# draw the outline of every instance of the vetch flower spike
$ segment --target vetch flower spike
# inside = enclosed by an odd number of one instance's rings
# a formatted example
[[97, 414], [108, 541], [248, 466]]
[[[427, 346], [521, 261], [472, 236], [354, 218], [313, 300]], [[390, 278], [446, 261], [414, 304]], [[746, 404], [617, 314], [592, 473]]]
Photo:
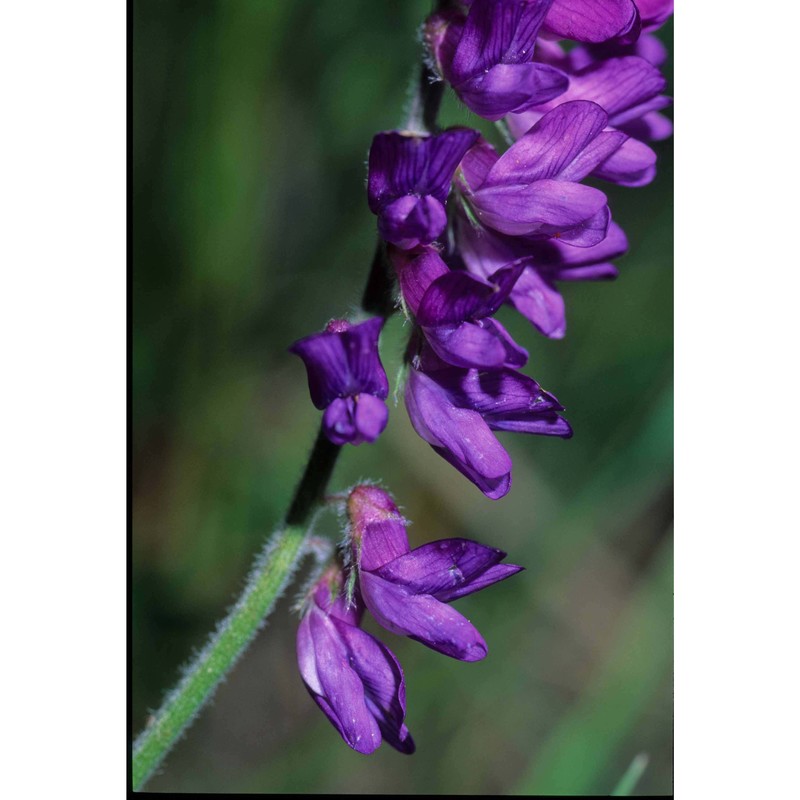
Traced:
[[384, 401], [388, 395], [388, 381], [379, 357], [378, 342], [384, 319], [375, 317], [354, 326], [345, 320], [331, 320], [323, 332], [303, 338], [292, 345], [290, 351], [301, 357], [306, 365], [311, 400], [318, 409], [325, 409], [323, 428], [327, 437], [336, 445], [348, 443], [355, 445], [376, 440], [387, 424], [388, 410]]
[[386, 646], [358, 627], [363, 613], [363, 606], [357, 596], [349, 607], [343, 591], [344, 578], [338, 567], [330, 567], [311, 590], [307, 607], [299, 627], [297, 637], [297, 655], [301, 676], [308, 692], [349, 746], [362, 754], [373, 753], [384, 740], [402, 753], [411, 754], [416, 748], [404, 721], [406, 712], [404, 675], [397, 659]]
[[503, 551], [461, 538], [446, 539], [429, 543], [411, 551], [405, 529], [407, 524], [388, 493], [376, 486], [361, 485], [353, 489], [347, 503], [353, 560], [358, 572], [359, 589], [365, 605], [383, 627], [397, 634], [407, 636], [439, 652], [456, 659], [469, 662], [483, 659], [487, 653], [487, 646], [482, 636], [470, 622], [446, 603], [490, 586], [521, 571], [523, 567], [499, 563], [507, 556]]

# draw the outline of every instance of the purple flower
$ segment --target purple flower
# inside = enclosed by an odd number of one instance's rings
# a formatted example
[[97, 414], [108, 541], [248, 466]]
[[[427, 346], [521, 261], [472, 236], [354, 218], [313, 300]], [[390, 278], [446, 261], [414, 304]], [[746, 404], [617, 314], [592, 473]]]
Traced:
[[627, 240], [621, 228], [612, 221], [609, 225], [606, 238], [594, 246], [577, 247], [562, 243], [556, 239], [539, 240], [531, 238], [509, 236], [472, 224], [462, 211], [456, 215], [455, 235], [459, 254], [468, 270], [475, 275], [487, 278], [505, 265], [513, 264], [524, 269], [508, 295], [508, 301], [542, 333], [551, 338], [562, 338], [567, 330], [564, 301], [556, 286], [556, 281], [609, 280], [617, 277], [617, 270], [609, 261], [624, 254], [627, 249]]
[[522, 367], [527, 362], [528, 352], [516, 344], [503, 326], [491, 317], [508, 297], [523, 269], [522, 265], [501, 268], [485, 278], [450, 270], [435, 250], [427, 248], [422, 252], [408, 253], [390, 250], [390, 259], [395, 266], [406, 306], [412, 311], [428, 342], [438, 356], [450, 365], [466, 368]]
[[641, 17], [642, 30], [648, 32], [655, 30], [661, 26], [673, 14], [674, 8], [674, 0], [636, 0], [636, 4]]
[[414, 753], [414, 743], [404, 722], [406, 712], [404, 675], [398, 661], [386, 646], [358, 627], [363, 611], [363, 605], [358, 598], [349, 607], [342, 591], [343, 577], [339, 569], [332, 566], [312, 589], [297, 635], [297, 658], [302, 679], [309, 693], [348, 745], [359, 753], [368, 754], [376, 750], [384, 740], [402, 753]]
[[551, 6], [552, 0], [473, 0], [467, 16], [453, 9], [435, 14], [426, 22], [425, 35], [439, 70], [465, 104], [475, 113], [487, 119], [496, 120], [513, 111], [520, 111], [555, 98], [567, 88], [568, 82], [563, 73], [550, 65], [533, 62], [534, 47], [538, 32]]
[[453, 174], [466, 151], [473, 145], [479, 133], [465, 128], [450, 130], [435, 136], [396, 131], [380, 133], [374, 137], [369, 156], [368, 198], [370, 210], [378, 216], [379, 233], [383, 239], [405, 250], [431, 242], [441, 235], [447, 224], [445, 206]]
[[[666, 82], [658, 70], [646, 60], [637, 56], [625, 56], [593, 62], [571, 74], [569, 90], [558, 100], [562, 102], [582, 100], [597, 103], [608, 115], [608, 126], [605, 132], [620, 131], [631, 136], [648, 137], [641, 123], [642, 118], [667, 106], [672, 101], [661, 94]], [[655, 175], [656, 153], [637, 138], [620, 138], [618, 147], [593, 168], [591, 175], [625, 186], [641, 186], [651, 182]], [[521, 137], [549, 111], [556, 107], [556, 103], [547, 103], [520, 114], [511, 114], [507, 119], [509, 130], [515, 138]]]
[[560, 105], [546, 114], [500, 157], [487, 142], [480, 142], [468, 152], [461, 164], [460, 181], [463, 197], [475, 218], [484, 226], [511, 236], [559, 237], [562, 241], [584, 247], [596, 244], [605, 238], [610, 218], [605, 195], [597, 189], [579, 183], [612, 153], [616, 152], [627, 137], [618, 131], [606, 131], [608, 116], [599, 105], [586, 101], [574, 101]]
[[629, 39], [634, 40], [638, 37], [641, 24], [639, 10], [632, 0], [558, 0], [553, 0], [552, 5], [546, 17], [542, 30], [552, 36], [584, 42], [602, 42], [612, 39]]
[[533, 379], [507, 367], [491, 370], [465, 369], [449, 366], [436, 356], [426, 343], [419, 345], [419, 354], [414, 357], [405, 390], [405, 401], [410, 420], [417, 433], [441, 456], [470, 480], [490, 499], [499, 499], [509, 492], [511, 484], [512, 460], [492, 431], [510, 431], [568, 438], [573, 434], [569, 424], [557, 413], [563, 409], [554, 396], [543, 390]]
[[405, 530], [407, 523], [388, 494], [377, 486], [360, 485], [352, 491], [347, 503], [354, 560], [357, 566], [359, 586], [365, 605], [382, 626], [394, 633], [407, 636], [441, 653], [463, 661], [479, 661], [487, 655], [487, 646], [477, 629], [464, 617], [446, 604], [512, 576], [521, 570], [519, 566], [500, 563], [506, 554], [473, 541], [457, 538], [436, 541], [411, 550]]
[[330, 440], [337, 445], [348, 443], [355, 445], [376, 440], [387, 424], [388, 410], [384, 401], [388, 394], [388, 382], [378, 354], [378, 340], [384, 320], [378, 316], [354, 326], [344, 320], [331, 320], [323, 332], [306, 337], [294, 343], [289, 350], [301, 357], [306, 365], [310, 393], [314, 405], [319, 409], [324, 409], [323, 429]]

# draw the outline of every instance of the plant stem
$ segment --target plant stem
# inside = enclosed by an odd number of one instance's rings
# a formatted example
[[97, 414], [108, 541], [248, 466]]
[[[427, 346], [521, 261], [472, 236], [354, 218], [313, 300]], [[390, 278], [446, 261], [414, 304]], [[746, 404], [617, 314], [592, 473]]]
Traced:
[[[173, 746], [212, 696], [217, 687], [249, 645], [289, 583], [307, 549], [309, 523], [320, 506], [342, 447], [329, 442], [321, 427], [281, 529], [270, 538], [256, 558], [242, 594], [228, 614], [219, 624], [202, 651], [189, 664], [177, 686], [171, 691], [133, 744], [132, 767], [132, 787], [138, 791], [159, 766]], [[363, 311], [387, 317], [394, 313], [393, 278], [387, 259], [383, 242], [379, 239], [362, 299]], [[421, 124], [429, 133], [437, 130], [436, 118], [444, 87], [423, 63], [414, 107], [419, 110]]]
[[361, 303], [364, 311], [386, 317], [393, 313], [395, 306], [393, 294], [394, 281], [390, 266], [387, 261], [386, 246], [379, 237]]
[[140, 789], [160, 764], [180, 736], [211, 697], [220, 682], [246, 649], [285, 589], [305, 552], [308, 524], [321, 503], [341, 448], [331, 443], [320, 429], [303, 475], [298, 485], [284, 524], [267, 542], [255, 561], [243, 593], [225, 619], [221, 621], [205, 647], [186, 669], [183, 677], [133, 744], [132, 783], [134, 790]]
[[255, 561], [244, 592], [228, 615], [219, 625], [205, 647], [187, 668], [182, 679], [166, 698], [161, 708], [149, 721], [147, 726], [133, 744], [132, 787], [138, 791], [159, 765], [182, 733], [213, 694], [219, 683], [239, 658], [255, 635], [288, 583], [300, 559], [306, 534], [305, 525], [293, 525], [279, 530], [267, 543]]
[[313, 511], [322, 503], [326, 489], [341, 449], [341, 445], [334, 444], [329, 440], [320, 427], [316, 440], [302, 477], [296, 489], [295, 494], [286, 517], [286, 526], [301, 526], [307, 524]]

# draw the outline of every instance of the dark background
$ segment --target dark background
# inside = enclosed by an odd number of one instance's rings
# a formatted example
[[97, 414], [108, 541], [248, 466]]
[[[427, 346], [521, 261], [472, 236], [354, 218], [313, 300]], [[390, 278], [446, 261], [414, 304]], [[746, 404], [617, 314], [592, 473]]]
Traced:
[[[303, 364], [286, 350], [293, 341], [356, 308], [374, 249], [375, 225], [364, 192], [366, 154], [374, 132], [399, 126], [421, 51], [416, 30], [429, 9], [427, 0], [227, 0], [192, 2], [137, 0], [133, 4], [133, 734], [240, 589], [252, 556], [282, 517], [316, 431], [319, 415], [309, 401]], [[609, 793], [638, 752], [650, 755], [640, 792], [669, 794], [672, 783], [672, 142], [658, 144], [660, 176], [644, 190], [603, 187], [632, 244], [616, 283], [565, 285], [569, 331], [564, 341], [547, 341], [508, 308], [500, 316], [532, 357], [526, 371], [559, 397], [576, 432], [572, 441], [500, 434], [515, 461], [513, 491], [499, 503], [488, 500], [413, 434], [401, 401], [377, 445], [345, 449], [331, 487], [335, 491], [364, 478], [382, 479], [412, 520], [411, 544], [458, 535], [504, 548], [525, 573], [457, 605], [485, 634], [490, 655], [477, 665], [454, 662], [407, 639], [381, 634], [403, 664], [407, 678], [408, 718], [418, 751], [406, 758], [386, 746], [369, 758], [350, 752], [305, 692], [294, 661], [294, 587], [279, 604], [265, 629], [148, 788], [157, 791], [488, 793]], [[406, 332], [394, 318], [385, 334], [384, 363], [393, 384]], [[485, 127], [451, 98], [444, 104], [443, 123]], [[338, 538], [336, 517], [328, 514], [317, 531]], [[671, 24], [660, 34], [671, 45]]]

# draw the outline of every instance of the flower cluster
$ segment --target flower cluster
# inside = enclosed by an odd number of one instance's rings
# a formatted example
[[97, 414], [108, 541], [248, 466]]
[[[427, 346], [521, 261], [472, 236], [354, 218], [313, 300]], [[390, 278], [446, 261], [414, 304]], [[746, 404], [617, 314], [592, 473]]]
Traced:
[[[612, 260], [627, 252], [625, 232], [612, 220], [605, 192], [585, 182], [588, 177], [630, 187], [646, 185], [656, 176], [656, 154], [647, 143], [670, 135], [670, 123], [659, 113], [670, 101], [662, 94], [666, 83], [658, 68], [666, 56], [652, 33], [672, 14], [672, 0], [463, 0], [444, 3], [424, 24], [425, 39], [437, 72], [473, 112], [499, 123], [514, 141], [502, 154], [476, 131], [461, 126], [439, 132], [389, 131], [376, 134], [369, 153], [368, 200], [400, 288], [400, 304], [413, 325], [407, 356], [406, 406], [416, 432], [490, 498], [499, 499], [511, 489], [511, 459], [492, 431], [503, 430], [569, 437], [572, 432], [555, 397], [519, 371], [529, 356], [495, 317], [503, 303], [514, 307], [545, 337], [560, 338], [566, 334], [566, 308], [557, 284], [564, 281], [608, 280], [618, 276]], [[378, 319], [346, 330], [343, 326], [301, 341], [293, 349], [305, 359], [315, 405], [326, 410], [322, 426], [335, 444], [372, 442], [385, 428], [387, 385], [377, 354]], [[358, 355], [343, 339], [359, 337], [363, 347]], [[568, 49], [558, 39], [574, 40]]]
[[414, 639], [436, 651], [467, 663], [484, 659], [488, 647], [478, 630], [448, 603], [515, 575], [522, 567], [501, 563], [506, 553], [463, 538], [444, 539], [410, 550], [405, 521], [388, 493], [373, 485], [359, 485], [350, 492], [347, 502], [350, 589], [342, 566], [330, 566], [310, 590], [297, 637], [297, 658], [306, 689], [349, 746], [361, 753], [371, 753], [385, 740], [402, 753], [413, 753], [414, 744], [405, 722], [405, 680], [398, 660], [385, 645], [359, 627], [366, 608], [387, 631]]
[[[522, 371], [529, 355], [496, 317], [503, 305], [513, 307], [548, 339], [566, 335], [566, 306], [556, 284], [565, 281], [608, 280], [618, 276], [613, 260], [627, 252], [627, 237], [611, 216], [606, 194], [588, 179], [629, 187], [645, 186], [656, 177], [656, 154], [649, 144], [671, 135], [671, 125], [661, 112], [669, 103], [660, 69], [665, 49], [652, 34], [673, 13], [670, 0], [442, 0], [423, 26], [430, 66], [472, 112], [497, 123], [507, 145], [503, 152], [476, 131], [462, 126], [440, 131], [426, 112], [424, 131], [415, 115], [408, 128], [376, 134], [369, 153], [368, 200], [380, 236], [378, 265], [398, 287], [397, 305], [411, 324], [405, 355], [404, 400], [412, 425], [421, 438], [492, 500], [502, 498], [511, 488], [512, 460], [495, 433], [514, 432], [569, 438], [573, 433], [558, 400]], [[465, 539], [449, 539], [409, 549], [404, 520], [388, 493], [373, 486], [358, 486], [348, 497], [349, 528], [345, 561], [329, 569], [311, 591], [298, 636], [298, 660], [307, 689], [349, 745], [362, 753], [372, 752], [384, 739], [403, 753], [415, 748], [405, 723], [405, 688], [402, 670], [390, 650], [358, 627], [365, 609], [386, 629], [461, 661], [480, 661], [488, 652], [480, 632], [448, 603], [517, 573], [521, 567], [501, 564], [503, 552]], [[301, 339], [292, 348], [306, 363], [312, 400], [324, 412], [323, 431], [334, 444], [373, 442], [386, 427], [388, 384], [378, 353], [381, 317], [354, 324], [335, 319], [324, 332]]]

